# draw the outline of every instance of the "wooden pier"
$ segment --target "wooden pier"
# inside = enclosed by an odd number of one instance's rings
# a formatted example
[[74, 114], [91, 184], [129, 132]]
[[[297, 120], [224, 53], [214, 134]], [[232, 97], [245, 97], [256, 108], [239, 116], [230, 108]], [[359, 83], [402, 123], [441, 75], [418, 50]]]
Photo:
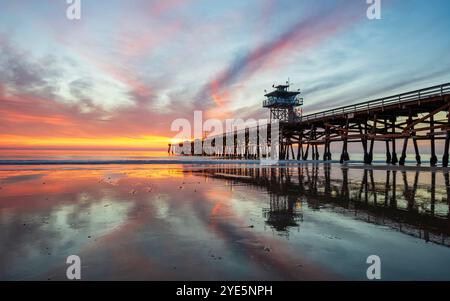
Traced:
[[[267, 94], [263, 106], [271, 110], [270, 121], [278, 120], [280, 129], [279, 146], [279, 160], [319, 160], [328, 161], [332, 160], [331, 144], [340, 143], [340, 162], [343, 163], [350, 160], [348, 148], [349, 143], [360, 143], [365, 164], [372, 164], [375, 142], [384, 142], [386, 155], [386, 163], [404, 165], [406, 160], [409, 142], [412, 141], [417, 165], [423, 164], [418, 141], [426, 141], [430, 151], [430, 166], [437, 166], [440, 156], [442, 167], [448, 167], [449, 161], [450, 133], [450, 83], [447, 83], [418, 90], [324, 111], [303, 116], [295, 109], [303, 104], [303, 100], [298, 97], [300, 91], [294, 92], [289, 90], [289, 85], [273, 87], [277, 90]], [[230, 152], [225, 143], [227, 134], [207, 138], [216, 141], [222, 138], [223, 148], [214, 152], [213, 156], [232, 159], [236, 158], [255, 159], [265, 157], [271, 144], [270, 137], [265, 145], [257, 141], [251, 141], [249, 132], [254, 130], [258, 133], [263, 130], [270, 131], [271, 122], [264, 129], [260, 127], [245, 129], [245, 142], [235, 146]], [[436, 143], [439, 139], [444, 141], [443, 154], [438, 154], [436, 150]], [[398, 155], [396, 143], [398, 140], [402, 141], [402, 146]], [[169, 145], [169, 153], [174, 152], [174, 145]], [[236, 142], [240, 133], [232, 133]], [[319, 146], [322, 151], [322, 157], [319, 151]]]

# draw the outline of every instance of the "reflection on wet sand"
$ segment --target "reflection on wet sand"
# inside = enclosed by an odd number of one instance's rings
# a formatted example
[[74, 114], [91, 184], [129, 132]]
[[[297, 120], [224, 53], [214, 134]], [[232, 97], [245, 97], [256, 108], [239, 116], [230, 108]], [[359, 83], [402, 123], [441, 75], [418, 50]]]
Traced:
[[66, 257], [75, 254], [82, 258], [82, 276], [84, 280], [298, 280], [365, 279], [366, 257], [375, 253], [383, 258], [383, 275], [387, 280], [408, 279], [450, 279], [450, 253], [448, 235], [448, 175], [441, 173], [412, 173], [343, 169], [339, 166], [309, 165], [292, 168], [263, 168], [243, 165], [229, 166], [129, 166], [59, 166], [3, 167], [0, 171], [0, 280], [65, 280]]
[[[450, 178], [448, 172], [443, 172], [438, 175], [434, 172], [422, 173], [432, 181], [419, 185], [420, 171], [414, 172], [412, 181], [407, 178], [411, 173], [386, 170], [384, 181], [380, 180], [375, 181], [373, 169], [354, 170], [361, 176], [353, 176], [353, 180], [349, 181], [349, 171], [348, 167], [338, 168], [341, 172], [341, 177], [331, 176], [331, 165], [316, 165], [305, 168], [244, 168], [224, 166], [214, 169], [206, 169], [200, 172], [204, 175], [267, 189], [270, 197], [270, 208], [263, 209], [267, 224], [280, 233], [287, 235], [290, 227], [298, 228], [302, 220], [301, 206], [303, 198], [309, 207], [318, 210], [324, 206], [333, 206], [335, 210], [341, 214], [350, 215], [367, 222], [386, 226], [406, 234], [449, 247], [450, 243], [449, 235], [450, 231], [449, 215], [450, 193]], [[442, 177], [444, 185], [436, 186], [436, 176]]]
[[56, 168], [21, 168], [0, 171], [0, 280], [65, 280], [66, 257], [75, 254], [82, 257], [83, 280], [209, 280], [213, 279], [234, 280], [259, 279], [263, 280], [302, 279], [337, 279], [334, 274], [290, 252], [285, 245], [259, 226], [257, 216], [252, 220], [248, 219], [260, 210], [251, 193], [246, 196], [249, 200], [233, 200], [233, 195], [224, 187], [184, 173], [181, 166], [173, 166], [169, 171], [166, 166], [138, 167], [109, 167], [95, 169], [74, 167], [67, 170]]

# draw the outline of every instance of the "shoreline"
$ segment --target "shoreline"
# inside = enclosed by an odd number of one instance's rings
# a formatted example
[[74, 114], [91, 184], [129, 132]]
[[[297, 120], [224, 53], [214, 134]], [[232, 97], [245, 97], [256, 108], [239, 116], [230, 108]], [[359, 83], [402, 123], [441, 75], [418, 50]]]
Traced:
[[342, 164], [338, 161], [321, 161], [323, 160], [313, 161], [281, 160], [276, 164], [265, 164], [259, 160], [243, 159], [204, 159], [206, 158], [196, 159], [191, 158], [189, 159], [184, 158], [182, 159], [160, 159], [138, 160], [0, 160], [0, 166], [34, 166], [77, 165], [93, 165], [97, 166], [102, 165], [216, 165], [220, 164], [225, 165], [252, 165], [264, 167], [278, 168], [283, 167], [293, 167], [293, 165], [309, 165], [313, 164], [334, 165], [338, 165], [343, 168], [352, 169], [382, 170], [401, 171], [450, 171], [450, 167], [446, 167], [438, 166], [434, 167], [423, 165], [415, 166], [413, 161], [409, 162], [405, 166], [387, 164], [381, 161], [374, 161], [374, 165], [367, 165], [359, 161], [352, 161]]

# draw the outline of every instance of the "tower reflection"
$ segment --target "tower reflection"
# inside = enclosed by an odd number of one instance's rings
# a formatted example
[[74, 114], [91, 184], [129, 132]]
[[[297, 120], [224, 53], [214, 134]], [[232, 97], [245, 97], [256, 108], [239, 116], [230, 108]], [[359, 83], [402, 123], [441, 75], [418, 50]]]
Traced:
[[431, 242], [450, 247], [449, 233], [450, 229], [449, 217], [450, 185], [450, 177], [448, 172], [431, 172], [360, 169], [353, 169], [339, 166], [312, 164], [293, 168], [289, 167], [283, 168], [229, 166], [225, 165], [201, 170], [196, 172], [205, 176], [223, 180], [233, 184], [242, 184], [260, 189], [266, 189], [270, 197], [268, 208], [263, 208], [263, 215], [268, 226], [281, 235], [287, 235], [292, 228], [299, 229], [303, 218], [302, 207], [306, 206], [312, 210], [329, 210], [370, 223], [385, 226], [393, 230]]
[[301, 210], [301, 206], [302, 202], [298, 199], [291, 195], [283, 196], [278, 195], [274, 194], [270, 194], [270, 208], [263, 208], [263, 216], [266, 220], [266, 224], [272, 228], [280, 234], [287, 236], [289, 235], [288, 229], [294, 227], [299, 228], [300, 224], [303, 219], [303, 215]]

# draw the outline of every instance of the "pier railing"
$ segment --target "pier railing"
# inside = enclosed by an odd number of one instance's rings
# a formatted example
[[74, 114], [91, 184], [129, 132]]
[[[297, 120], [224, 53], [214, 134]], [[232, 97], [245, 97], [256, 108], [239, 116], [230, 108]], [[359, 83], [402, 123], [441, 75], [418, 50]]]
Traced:
[[328, 110], [303, 116], [299, 118], [301, 122], [314, 120], [320, 118], [324, 118], [368, 111], [372, 109], [398, 104], [401, 104], [424, 99], [437, 96], [441, 96], [446, 94], [450, 94], [450, 83], [436, 86], [423, 89], [382, 98], [356, 104]]

